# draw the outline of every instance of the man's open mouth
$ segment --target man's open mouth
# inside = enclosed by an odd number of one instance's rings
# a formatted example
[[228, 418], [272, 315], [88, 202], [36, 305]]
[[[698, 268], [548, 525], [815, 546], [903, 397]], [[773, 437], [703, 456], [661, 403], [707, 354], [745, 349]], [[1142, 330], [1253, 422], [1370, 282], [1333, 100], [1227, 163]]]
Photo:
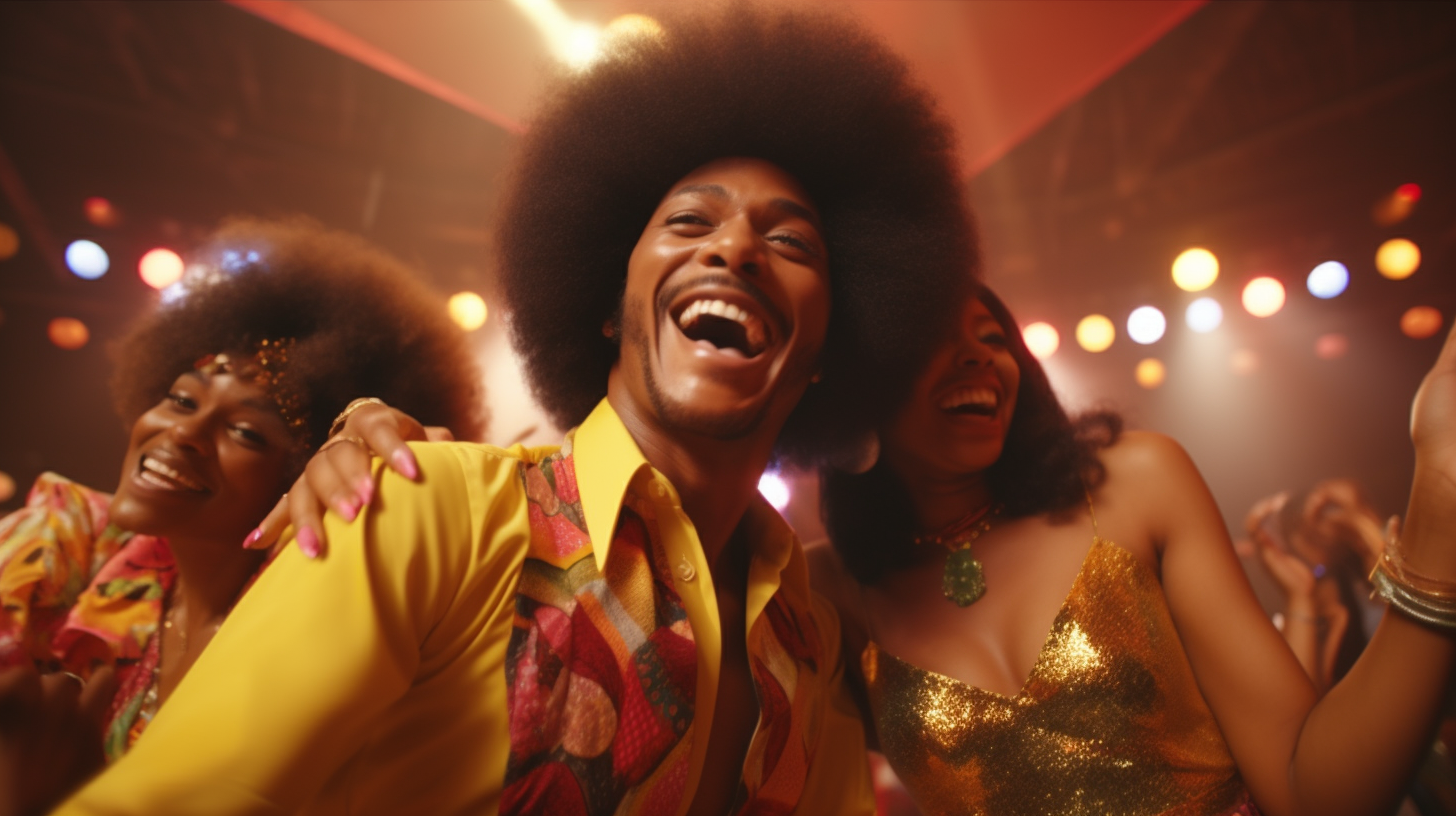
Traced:
[[737, 305], [718, 298], [705, 297], [691, 300], [676, 317], [677, 326], [689, 340], [705, 341], [723, 351], [735, 351], [749, 360], [762, 353], [769, 345], [769, 329], [762, 318]]

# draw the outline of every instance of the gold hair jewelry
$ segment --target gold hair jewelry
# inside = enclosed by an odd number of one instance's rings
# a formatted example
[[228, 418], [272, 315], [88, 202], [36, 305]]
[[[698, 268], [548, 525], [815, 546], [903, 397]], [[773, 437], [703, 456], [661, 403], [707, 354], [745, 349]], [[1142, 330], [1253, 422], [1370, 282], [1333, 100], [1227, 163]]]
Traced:
[[244, 359], [236, 359], [225, 353], [207, 355], [194, 363], [194, 370], [209, 376], [228, 373], [262, 385], [291, 433], [302, 443], [308, 438], [308, 416], [304, 408], [304, 399], [301, 391], [287, 374], [289, 357], [295, 344], [294, 338], [263, 339], [257, 343], [253, 352]]
[[373, 397], [360, 397], [351, 401], [332, 422], [328, 432], [328, 437], [332, 438], [342, 430], [348, 419], [354, 412], [366, 405], [377, 405], [388, 408], [387, 404], [381, 399]]
[[318, 449], [315, 455], [323, 453], [333, 446], [344, 443], [352, 443], [358, 445], [367, 455], [370, 451], [368, 444], [363, 438], [356, 435], [349, 434], [345, 434], [330, 438]]
[[942, 590], [945, 598], [960, 607], [967, 607], [984, 596], [986, 589], [983, 566], [970, 550], [971, 544], [990, 529], [1002, 509], [1000, 504], [987, 504], [935, 533], [916, 537], [913, 542], [917, 545], [929, 544], [944, 547], [948, 552], [942, 579]]

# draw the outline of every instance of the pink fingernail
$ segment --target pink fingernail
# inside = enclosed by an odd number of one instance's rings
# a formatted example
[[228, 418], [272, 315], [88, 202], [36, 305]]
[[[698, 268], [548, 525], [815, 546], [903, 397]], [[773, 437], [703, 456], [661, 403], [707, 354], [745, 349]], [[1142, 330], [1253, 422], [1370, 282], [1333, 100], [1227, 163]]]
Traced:
[[261, 539], [263, 532], [261, 528], [255, 528], [245, 539], [242, 545], [243, 549], [252, 549], [255, 544]]
[[359, 506], [357, 497], [347, 497], [349, 498], [339, 499], [336, 503], [335, 508], [339, 515], [346, 521], [352, 522], [358, 514]]
[[316, 534], [310, 528], [305, 526], [300, 528], [297, 537], [297, 543], [301, 551], [310, 559], [317, 558], [320, 551], [320, 544]]
[[418, 477], [418, 467], [410, 451], [406, 448], [401, 448], [394, 453], [391, 458], [394, 465], [397, 470], [411, 480], [416, 480]]
[[369, 505], [372, 501], [375, 488], [372, 478], [366, 477], [360, 480], [356, 486], [356, 491], [359, 501], [361, 507]]

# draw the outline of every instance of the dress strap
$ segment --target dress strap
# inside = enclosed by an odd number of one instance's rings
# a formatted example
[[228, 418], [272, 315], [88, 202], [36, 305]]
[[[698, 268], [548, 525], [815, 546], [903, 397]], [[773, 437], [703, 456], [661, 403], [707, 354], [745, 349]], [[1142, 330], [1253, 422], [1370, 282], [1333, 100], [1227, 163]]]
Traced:
[[1095, 509], [1090, 490], [1084, 481], [1083, 485], [1093, 529], [1094, 541], [1100, 539], [1095, 512]]

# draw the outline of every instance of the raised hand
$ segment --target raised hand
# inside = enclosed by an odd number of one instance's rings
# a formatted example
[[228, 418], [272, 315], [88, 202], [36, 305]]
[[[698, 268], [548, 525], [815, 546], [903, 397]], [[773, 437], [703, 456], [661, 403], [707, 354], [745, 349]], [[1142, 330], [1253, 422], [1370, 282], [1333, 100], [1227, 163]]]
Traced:
[[291, 522], [299, 548], [310, 557], [321, 555], [326, 545], [321, 516], [329, 510], [351, 522], [373, 499], [375, 486], [370, 467], [371, 456], [380, 456], [392, 470], [412, 480], [420, 478], [417, 463], [406, 443], [410, 441], [451, 441], [454, 437], [447, 428], [426, 427], [399, 410], [378, 403], [363, 405], [349, 414], [343, 427], [318, 450], [290, 489], [243, 545], [254, 550], [276, 547], [283, 532]]

